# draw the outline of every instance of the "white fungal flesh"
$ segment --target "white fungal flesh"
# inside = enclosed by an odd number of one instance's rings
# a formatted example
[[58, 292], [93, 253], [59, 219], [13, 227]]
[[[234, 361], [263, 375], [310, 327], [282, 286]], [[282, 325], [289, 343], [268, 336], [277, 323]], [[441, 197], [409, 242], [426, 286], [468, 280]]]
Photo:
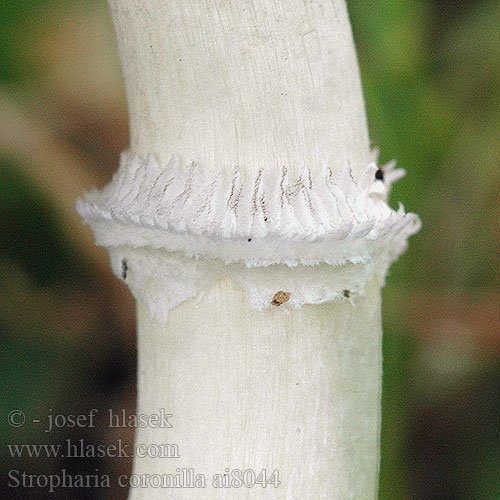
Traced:
[[[345, 0], [108, 0], [116, 31], [130, 114], [130, 151], [123, 154], [119, 170], [105, 190], [92, 192], [77, 203], [79, 212], [95, 234], [98, 243], [109, 248], [113, 270], [137, 296], [138, 332], [138, 414], [153, 415], [162, 407], [173, 414], [173, 428], [137, 428], [136, 444], [176, 443], [180, 450], [176, 460], [135, 455], [133, 473], [146, 482], [131, 490], [129, 500], [376, 500], [380, 451], [381, 332], [380, 291], [388, 266], [406, 247], [407, 239], [420, 228], [419, 218], [387, 204], [388, 190], [404, 172], [387, 165], [381, 181], [370, 144], [358, 65]], [[279, 486], [215, 487], [212, 478], [236, 470], [279, 475]], [[206, 487], [161, 488], [147, 482], [154, 474], [160, 478], [186, 468], [206, 477]]]

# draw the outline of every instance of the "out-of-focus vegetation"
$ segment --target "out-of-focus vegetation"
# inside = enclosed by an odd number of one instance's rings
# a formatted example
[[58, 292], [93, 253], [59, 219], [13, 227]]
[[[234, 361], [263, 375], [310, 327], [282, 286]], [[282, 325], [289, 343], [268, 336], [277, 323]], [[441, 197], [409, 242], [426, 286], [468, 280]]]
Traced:
[[382, 161], [394, 157], [408, 170], [408, 177], [394, 188], [393, 200], [403, 200], [408, 208], [421, 214], [424, 230], [411, 241], [409, 252], [394, 265], [384, 295], [385, 331], [385, 367], [382, 482], [380, 498], [384, 500], [492, 500], [500, 498], [500, 367], [497, 361], [500, 339], [500, 5], [499, 1], [348, 0], [362, 71], [372, 140], [380, 147]]
[[[395, 188], [393, 197], [421, 215], [425, 227], [412, 241], [408, 253], [393, 266], [384, 294], [385, 358], [381, 500], [496, 500], [500, 498], [500, 291], [500, 2], [496, 0], [348, 0], [361, 66], [373, 143], [380, 148], [382, 162], [395, 158], [409, 173]], [[86, 413], [92, 408], [134, 408], [134, 333], [133, 304], [128, 294], [109, 273], [106, 254], [93, 246], [91, 234], [73, 212], [74, 198], [92, 185], [103, 185], [116, 167], [119, 152], [127, 146], [127, 117], [113, 36], [104, 0], [3, 0], [0, 10], [0, 311], [2, 384], [0, 434], [2, 443], [62, 443], [69, 438], [99, 443], [130, 442], [132, 432], [118, 429], [63, 429], [46, 434], [36, 423], [12, 429], [3, 416], [16, 407], [25, 411], [29, 419], [43, 418], [51, 408], [56, 413]], [[12, 458], [4, 446], [0, 451], [1, 475], [14, 468], [42, 475], [58, 471], [118, 474], [129, 472], [130, 460]], [[125, 499], [124, 489], [58, 489], [57, 499]], [[0, 488], [1, 498], [46, 499], [48, 492], [35, 488]]]

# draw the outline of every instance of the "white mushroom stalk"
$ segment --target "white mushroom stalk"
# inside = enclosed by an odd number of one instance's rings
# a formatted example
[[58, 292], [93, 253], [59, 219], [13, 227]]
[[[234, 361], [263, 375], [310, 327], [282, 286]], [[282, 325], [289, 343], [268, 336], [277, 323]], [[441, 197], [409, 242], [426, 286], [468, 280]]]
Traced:
[[114, 272], [130, 286], [138, 306], [139, 414], [154, 414], [164, 407], [172, 416], [173, 428], [137, 429], [136, 444], [176, 444], [176, 458], [135, 457], [131, 499], [236, 499], [375, 500], [378, 480], [381, 372], [380, 290], [389, 265], [406, 249], [407, 239], [421, 227], [417, 216], [386, 204], [391, 184], [405, 173], [391, 165], [379, 168], [369, 144], [357, 62], [344, 0], [256, 0], [219, 2], [212, 0], [109, 0], [117, 33], [131, 119], [131, 145], [111, 183], [104, 190], [89, 192], [76, 208], [95, 233], [97, 243], [109, 249]]

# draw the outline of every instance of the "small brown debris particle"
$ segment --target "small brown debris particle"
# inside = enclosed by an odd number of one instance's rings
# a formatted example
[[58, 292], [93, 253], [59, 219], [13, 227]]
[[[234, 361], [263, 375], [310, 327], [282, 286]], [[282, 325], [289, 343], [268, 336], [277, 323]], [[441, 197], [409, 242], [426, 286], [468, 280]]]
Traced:
[[351, 292], [348, 290], [343, 290], [343, 295], [345, 298], [349, 298], [351, 296]]
[[121, 271], [122, 279], [126, 280], [127, 276], [128, 267], [126, 259], [123, 259], [121, 263], [122, 265], [122, 273]]
[[275, 306], [279, 306], [288, 301], [289, 301], [291, 295], [289, 292], [279, 291], [273, 296], [273, 297], [271, 304]]

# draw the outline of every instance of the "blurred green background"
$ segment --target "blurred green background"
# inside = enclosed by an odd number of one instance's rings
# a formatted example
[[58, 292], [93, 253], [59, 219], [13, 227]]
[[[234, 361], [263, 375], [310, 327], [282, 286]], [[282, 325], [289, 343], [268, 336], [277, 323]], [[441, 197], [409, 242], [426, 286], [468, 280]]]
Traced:
[[[381, 500], [500, 500], [500, 200], [500, 2], [496, 0], [348, 0], [361, 66], [373, 143], [380, 148], [382, 162], [395, 158], [409, 173], [395, 188], [391, 199], [422, 215], [423, 231], [411, 239], [409, 252], [393, 266], [384, 294], [384, 375]], [[135, 344], [134, 305], [127, 291], [109, 273], [105, 251], [94, 247], [91, 234], [74, 213], [74, 198], [93, 185], [103, 185], [117, 166], [119, 152], [127, 146], [127, 114], [110, 20], [104, 0], [2, 0], [0, 11], [0, 361], [2, 369], [0, 434], [2, 443], [62, 443], [69, 438], [94, 443], [132, 442], [131, 430], [105, 428], [61, 429], [48, 433], [35, 423], [18, 428], [8, 427], [6, 416], [14, 408], [22, 409], [30, 421], [48, 413], [83, 414], [93, 408], [135, 410]], [[81, 459], [13, 458], [4, 444], [0, 450], [0, 475], [14, 469], [48, 475], [64, 468], [70, 473], [107, 473], [113, 477], [130, 471], [130, 459]], [[51, 495], [41, 488], [9, 488], [1, 481], [0, 498], [125, 499], [124, 488], [64, 488]]]

